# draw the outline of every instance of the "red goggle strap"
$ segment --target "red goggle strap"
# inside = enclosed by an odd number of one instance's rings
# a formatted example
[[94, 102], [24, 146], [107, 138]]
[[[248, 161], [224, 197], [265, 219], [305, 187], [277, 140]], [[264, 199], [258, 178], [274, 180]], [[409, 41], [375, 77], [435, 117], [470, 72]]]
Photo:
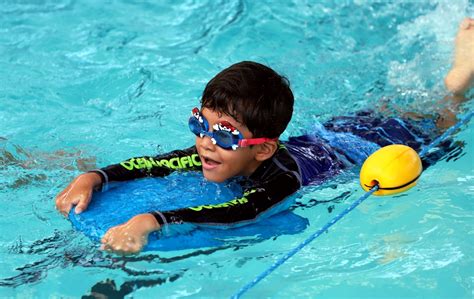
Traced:
[[277, 138], [252, 138], [250, 139], [242, 139], [238, 141], [238, 146], [241, 147], [245, 147], [247, 146], [261, 144], [265, 142], [272, 141], [276, 141], [279, 139]]

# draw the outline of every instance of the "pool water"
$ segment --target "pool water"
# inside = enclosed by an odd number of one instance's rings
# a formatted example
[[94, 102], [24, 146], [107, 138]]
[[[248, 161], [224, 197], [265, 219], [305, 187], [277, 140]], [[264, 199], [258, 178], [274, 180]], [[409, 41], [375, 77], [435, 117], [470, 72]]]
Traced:
[[[253, 60], [267, 64], [290, 79], [296, 100], [294, 116], [283, 138], [302, 133], [316, 122], [384, 103], [394, 111], [396, 106], [422, 111], [445, 96], [442, 81], [450, 66], [456, 28], [464, 16], [474, 16], [474, 1], [326, 1], [322, 3], [301, 0], [285, 1], [107, 1], [98, 6], [97, 1], [3, 1], [0, 10], [0, 297], [37, 298], [51, 297], [76, 298], [107, 287], [97, 283], [107, 280], [117, 288], [117, 297], [213, 298], [230, 296], [364, 193], [357, 183], [357, 169], [351, 170], [322, 185], [303, 189], [291, 213], [308, 222], [307, 226], [295, 233], [279, 235], [249, 243], [230, 242], [220, 246], [197, 249], [147, 252], [136, 256], [122, 257], [101, 253], [95, 244], [78, 232], [54, 208], [54, 197], [71, 179], [87, 169], [104, 166], [136, 155], [153, 155], [192, 145], [193, 139], [186, 124], [191, 108], [197, 105], [205, 83], [223, 68], [242, 60]], [[416, 187], [404, 194], [390, 197], [371, 198], [247, 293], [247, 298], [269, 297], [274, 298], [472, 298], [474, 294], [474, 123], [470, 123], [453, 137], [459, 148], [425, 171]], [[472, 111], [474, 104], [472, 100], [463, 106], [463, 111]]]

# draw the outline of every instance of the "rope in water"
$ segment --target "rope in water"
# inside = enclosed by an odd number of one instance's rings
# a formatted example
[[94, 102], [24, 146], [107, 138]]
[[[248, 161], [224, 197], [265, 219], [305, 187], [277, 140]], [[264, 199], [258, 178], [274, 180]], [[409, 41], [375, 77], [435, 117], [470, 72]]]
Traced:
[[442, 142], [464, 124], [468, 122], [474, 115], [474, 112], [471, 112], [462, 117], [460, 121], [451, 127], [447, 130], [441, 135], [430, 143], [429, 145], [425, 147], [420, 151], [419, 155], [421, 158], [425, 156], [426, 153], [435, 147], [440, 143]]
[[[253, 279], [253, 280], [244, 286], [230, 298], [235, 299], [239, 298], [246, 292], [258, 283], [290, 258], [297, 253], [304, 247], [318, 237], [354, 209], [372, 194], [378, 190], [379, 186], [375, 185], [372, 189], [355, 201], [347, 208], [336, 216], [317, 231], [311, 235], [296, 247], [291, 250], [278, 260], [266, 270]], [[460, 121], [451, 127], [440, 136], [433, 141], [421, 151], [418, 156], [423, 157], [428, 152], [452, 134], [465, 123], [466, 123], [474, 116], [474, 112], [469, 112], [466, 116], [462, 117]]]

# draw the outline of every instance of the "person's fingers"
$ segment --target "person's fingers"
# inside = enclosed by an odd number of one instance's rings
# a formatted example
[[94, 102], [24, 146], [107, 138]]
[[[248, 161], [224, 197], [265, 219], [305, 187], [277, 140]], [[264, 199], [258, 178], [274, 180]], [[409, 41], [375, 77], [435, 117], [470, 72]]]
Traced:
[[138, 253], [140, 251], [140, 247], [135, 245], [136, 246], [131, 246], [124, 244], [119, 244], [121, 245], [116, 245], [112, 246], [108, 249], [105, 250], [108, 251], [113, 252], [116, 254], [126, 256], [126, 255], [130, 255]]
[[[58, 204], [57, 204], [59, 212], [62, 214], [67, 218], [70, 211], [73, 206], [78, 204], [84, 197], [84, 195], [80, 194], [81, 193], [77, 194], [77, 191], [73, 190], [72, 186], [69, 190], [60, 197], [58, 199]], [[91, 200], [89, 199], [85, 199], [89, 201]], [[88, 201], [85, 205], [87, 206]], [[90, 195], [86, 195], [89, 196], [90, 198]]]
[[59, 210], [59, 211], [64, 217], [68, 218], [69, 214], [69, 210], [70, 211], [72, 207], [72, 203], [69, 202], [69, 203], [64, 204]]
[[80, 213], [87, 208], [92, 192], [90, 191], [85, 194], [81, 194], [84, 188], [80, 186], [82, 182], [80, 182], [82, 176], [79, 176], [71, 182], [66, 188], [57, 195], [56, 200], [56, 209], [67, 218], [70, 211], [73, 206], [80, 203], [80, 207], [76, 210], [76, 214]]
[[64, 198], [69, 191], [71, 187], [71, 185], [69, 185], [60, 192], [56, 197], [56, 208], [59, 210], [60, 207], [63, 202]]
[[122, 232], [117, 232], [116, 230], [121, 228], [112, 228], [105, 234], [101, 240], [102, 244], [99, 249], [108, 252], [112, 252], [119, 255], [129, 255], [139, 253], [143, 245], [133, 240], [118, 238], [113, 238], [113, 236]]
[[75, 213], [78, 214], [79, 214], [85, 210], [86, 210], [90, 202], [91, 196], [90, 192], [87, 192], [87, 193], [80, 197], [80, 198], [75, 208]]
[[110, 228], [104, 235], [101, 239], [101, 243], [106, 244], [108, 242], [109, 238], [109, 237], [113, 231], [114, 229], [115, 228]]
[[69, 190], [70, 186], [67, 186], [67, 187], [62, 190], [62, 191], [58, 193], [56, 197], [56, 201], [58, 201], [58, 198], [60, 198]]
[[122, 255], [126, 255], [129, 254], [129, 249], [125, 247], [120, 244], [117, 244], [117, 241], [114, 240], [109, 238], [105, 238], [105, 235], [103, 239], [102, 238], [102, 243], [103, 243], [100, 247], [101, 250], [108, 252], [112, 252], [116, 254]]
[[68, 197], [69, 193], [66, 193], [61, 196], [57, 198], [56, 203], [56, 207], [58, 211], [66, 217], [67, 217], [69, 212], [72, 207], [73, 203]]
[[101, 239], [101, 243], [100, 250], [106, 251], [108, 252], [112, 251], [112, 243], [113, 239], [110, 239], [110, 235], [113, 228], [107, 231]]

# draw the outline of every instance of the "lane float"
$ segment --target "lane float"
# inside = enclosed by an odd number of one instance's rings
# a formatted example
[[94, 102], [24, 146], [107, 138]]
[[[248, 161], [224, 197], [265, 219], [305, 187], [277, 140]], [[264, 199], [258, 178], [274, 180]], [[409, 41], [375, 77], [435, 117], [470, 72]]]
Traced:
[[367, 158], [362, 167], [360, 173], [360, 184], [365, 191], [372, 189], [376, 184], [380, 188], [373, 194], [381, 196], [386, 195], [391, 195], [403, 192], [415, 186], [423, 170], [421, 160], [417, 152], [408, 146], [399, 144], [396, 144], [383, 147], [375, 152]]

